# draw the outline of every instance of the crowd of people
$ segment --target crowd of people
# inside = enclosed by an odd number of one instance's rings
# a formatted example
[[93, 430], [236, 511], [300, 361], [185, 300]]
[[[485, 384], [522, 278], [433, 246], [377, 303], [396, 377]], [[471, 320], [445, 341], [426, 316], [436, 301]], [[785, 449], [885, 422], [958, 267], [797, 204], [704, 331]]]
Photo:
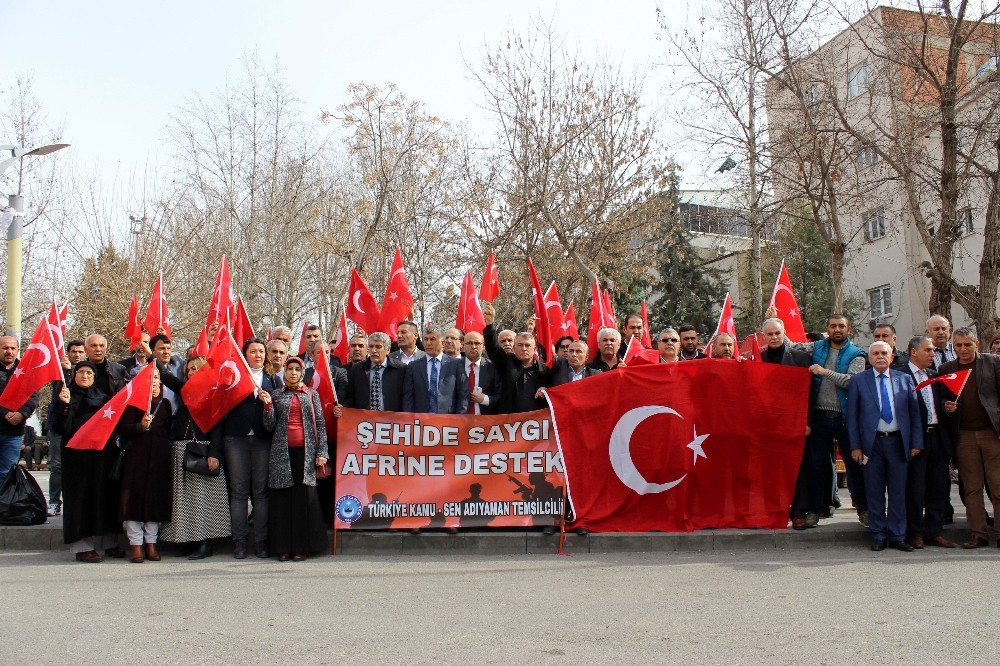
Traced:
[[[144, 334], [134, 354], [116, 363], [107, 358], [107, 339], [99, 334], [68, 342], [63, 359], [64, 381], [54, 383], [47, 417], [50, 515], [63, 514], [64, 539], [79, 562], [97, 563], [106, 557], [158, 562], [158, 541], [184, 544], [191, 560], [212, 556], [212, 540], [231, 538], [234, 558], [256, 557], [299, 561], [328, 548], [326, 525], [333, 521], [333, 477], [327, 473], [332, 449], [318, 394], [311, 386], [317, 354], [328, 354], [341, 416], [341, 408], [451, 414], [501, 414], [531, 411], [547, 406], [540, 390], [626, 368], [626, 339], [644, 337], [643, 317], [628, 315], [622, 329], [600, 328], [593, 354], [584, 340], [564, 337], [555, 342], [553, 363], [545, 363], [532, 331], [497, 330], [493, 306], [483, 303], [484, 333], [402, 321], [393, 340], [387, 333], [355, 333], [349, 341], [346, 363], [331, 354], [318, 326], [305, 328], [305, 354], [291, 354], [292, 330], [281, 325], [266, 340], [251, 337], [241, 347], [257, 388], [207, 432], [202, 432], [185, 408], [181, 388], [206, 361], [201, 356], [175, 354], [169, 336]], [[872, 549], [955, 548], [942, 530], [951, 520], [951, 466], [956, 466], [970, 533], [965, 549], [989, 545], [985, 494], [998, 506], [989, 489], [1000, 487], [1000, 334], [982, 354], [976, 333], [966, 327], [953, 332], [947, 319], [936, 315], [927, 320], [927, 330], [898, 349], [894, 327], [885, 323], [874, 330], [875, 341], [866, 351], [853, 343], [848, 318], [832, 314], [824, 331], [805, 344], [788, 341], [782, 320], [770, 316], [761, 326], [760, 361], [805, 368], [813, 375], [803, 453], [788, 517], [794, 530], [814, 528], [840, 506], [834, 464], [837, 450], [845, 466], [850, 501], [860, 523], [872, 532]], [[109, 444], [99, 449], [68, 448], [64, 444], [146, 365], [155, 364], [150, 408], [127, 407]], [[737, 339], [717, 332], [706, 351], [696, 328], [686, 324], [663, 329], [652, 339], [660, 364], [712, 358], [742, 363]], [[37, 393], [19, 411], [0, 410], [0, 463], [5, 471], [19, 459], [27, 420], [39, 405]], [[18, 368], [18, 341], [13, 337], [0, 337], [0, 391]], [[958, 397], [939, 382], [914, 390], [917, 383], [962, 369], [972, 373]], [[192, 447], [206, 452], [207, 473], [188, 470], [185, 461]]]

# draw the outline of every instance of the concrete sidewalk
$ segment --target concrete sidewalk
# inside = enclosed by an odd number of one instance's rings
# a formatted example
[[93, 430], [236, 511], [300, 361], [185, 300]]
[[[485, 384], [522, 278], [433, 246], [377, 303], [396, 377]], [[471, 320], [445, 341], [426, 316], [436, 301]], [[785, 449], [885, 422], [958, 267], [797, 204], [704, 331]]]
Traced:
[[[684, 533], [592, 533], [585, 536], [567, 532], [565, 547], [567, 553], [683, 552], [714, 551], [732, 552], [756, 550], [770, 551], [843, 545], [846, 549], [866, 547], [871, 541], [870, 532], [859, 524], [846, 490], [841, 490], [841, 500], [846, 506], [835, 512], [832, 518], [821, 520], [818, 527], [801, 531], [787, 530], [706, 530]], [[339, 531], [336, 535], [337, 552], [348, 555], [431, 555], [552, 554], [558, 550], [559, 535], [546, 536], [537, 531], [514, 531], [484, 530], [463, 532], [455, 535], [429, 531], [415, 536], [407, 532]], [[61, 515], [42, 525], [29, 527], [0, 526], [0, 551], [64, 551]], [[955, 508], [955, 522], [944, 529], [944, 536], [960, 543], [968, 538], [964, 507], [958, 496], [957, 489], [953, 489], [952, 503]], [[47, 494], [49, 472], [33, 472], [34, 476]], [[216, 552], [229, 552], [230, 544], [216, 542]], [[169, 554], [173, 547], [163, 543], [162, 550]]]

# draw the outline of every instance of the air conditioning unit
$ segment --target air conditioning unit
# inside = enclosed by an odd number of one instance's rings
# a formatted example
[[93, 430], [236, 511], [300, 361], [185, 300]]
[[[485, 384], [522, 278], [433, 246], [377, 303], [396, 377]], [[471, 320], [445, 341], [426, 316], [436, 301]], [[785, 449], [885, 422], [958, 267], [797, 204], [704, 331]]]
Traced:
[[718, 246], [717, 249], [717, 256], [720, 257], [727, 255], [729, 251], [727, 246]]

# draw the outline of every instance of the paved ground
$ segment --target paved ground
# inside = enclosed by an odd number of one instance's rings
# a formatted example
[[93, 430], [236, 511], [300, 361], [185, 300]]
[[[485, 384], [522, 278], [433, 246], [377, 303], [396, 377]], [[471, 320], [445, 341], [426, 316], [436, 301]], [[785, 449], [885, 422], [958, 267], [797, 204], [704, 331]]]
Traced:
[[63, 552], [0, 554], [0, 606], [7, 610], [0, 648], [3, 664], [82, 663], [199, 663], [522, 664], [685, 663], [706, 664], [997, 663], [996, 591], [1000, 585], [999, 549], [930, 551], [914, 554], [825, 548], [776, 554], [753, 553], [641, 554], [387, 558], [328, 557], [296, 564], [218, 557], [195, 563], [175, 558], [139, 565], [119, 561], [90, 565], [71, 563]]

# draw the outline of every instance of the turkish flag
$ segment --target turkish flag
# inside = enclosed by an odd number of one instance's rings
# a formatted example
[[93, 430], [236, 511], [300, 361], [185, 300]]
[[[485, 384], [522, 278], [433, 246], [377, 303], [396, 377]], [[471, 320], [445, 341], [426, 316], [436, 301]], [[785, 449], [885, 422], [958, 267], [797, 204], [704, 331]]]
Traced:
[[297, 355], [301, 356], [305, 354], [307, 350], [306, 335], [307, 328], [311, 325], [309, 321], [304, 321], [300, 334], [300, 339], [298, 347]]
[[122, 414], [127, 406], [134, 406], [145, 412], [149, 410], [152, 388], [152, 372], [155, 364], [149, 363], [139, 372], [81, 427], [65, 445], [67, 448], [81, 450], [103, 450], [113, 434]]
[[352, 268], [346, 307], [347, 316], [368, 334], [380, 331], [380, 310], [374, 297], [356, 268]]
[[598, 343], [598, 331], [605, 326], [604, 301], [599, 285], [595, 278], [592, 288], [592, 292], [590, 312], [588, 323], [587, 342], [590, 357], [593, 358], [599, 354]]
[[191, 355], [193, 357], [206, 357], [209, 352], [209, 343], [207, 337], [207, 327], [203, 327], [200, 333]]
[[609, 290], [604, 290], [602, 295], [603, 303], [604, 326], [618, 329], [617, 319], [614, 310], [612, 298]]
[[563, 314], [562, 321], [562, 336], [570, 336], [575, 340], [579, 339], [579, 334], [575, 309], [575, 304], [571, 302]]
[[648, 349], [653, 347], [650, 328], [648, 318], [648, 309], [646, 300], [642, 300], [641, 314], [643, 325], [643, 330], [641, 342], [642, 346]]
[[536, 324], [534, 333], [539, 349], [543, 350], [543, 357], [550, 368], [554, 362], [553, 355], [553, 341], [551, 337], [546, 305], [537, 274], [532, 261], [529, 257], [528, 262], [529, 276], [532, 294]]
[[926, 386], [936, 383], [942, 383], [950, 392], [956, 396], [960, 395], [972, 371], [970, 370], [963, 370], [949, 374], [935, 376], [917, 384], [914, 390], [919, 390]]
[[227, 316], [234, 309], [234, 298], [231, 283], [231, 278], [226, 256], [222, 255], [221, 261], [211, 299], [205, 326], [210, 327], [212, 324], [227, 321]]
[[159, 333], [161, 328], [163, 333], [168, 337], [172, 337], [171, 333], [169, 317], [169, 309], [163, 287], [162, 272], [158, 277], [151, 295], [143, 325], [146, 330], [152, 337]]
[[348, 327], [346, 313], [342, 311], [334, 341], [332, 353], [340, 360], [342, 364], [346, 365], [349, 357], [349, 342]]
[[66, 329], [66, 307], [59, 308], [53, 300], [46, 319], [46, 323], [52, 335], [54, 348], [57, 351], [60, 358], [64, 355], [65, 343], [64, 337]]
[[716, 331], [713, 334], [706, 347], [706, 353], [711, 358], [713, 344], [715, 337], [720, 333], [728, 333], [734, 342], [738, 340], [736, 333], [735, 323], [730, 294], [726, 294]]
[[235, 307], [235, 321], [233, 324], [233, 337], [237, 344], [242, 347], [246, 340], [255, 337], [255, 335], [250, 318], [242, 298], [238, 296]]
[[793, 342], [807, 342], [806, 334], [797, 302], [792, 287], [790, 278], [783, 260], [778, 275], [771, 297], [770, 306], [776, 309], [776, 316], [783, 321], [786, 337]]
[[331, 369], [327, 354], [320, 350], [315, 356], [312, 382], [310, 387], [318, 392], [321, 401], [323, 413], [327, 429], [328, 440], [335, 441], [336, 431], [336, 420], [333, 414], [334, 408], [338, 404], [338, 400], [333, 382]]
[[549, 339], [553, 345], [564, 335], [563, 330], [563, 312], [556, 283], [554, 280], [546, 291], [543, 298], [545, 308], [549, 324]]
[[140, 320], [140, 303], [137, 295], [133, 295], [129, 307], [127, 322], [126, 322], [124, 334], [125, 339], [129, 341], [129, 351], [133, 350], [142, 342], [142, 323]]
[[802, 453], [807, 420], [810, 374], [806, 369], [772, 364], [736, 363], [726, 360], [706, 360], [696, 363], [658, 364], [601, 374], [583, 383], [571, 383], [543, 390], [551, 408], [557, 440], [566, 467], [568, 491], [575, 517], [573, 526], [598, 531], [688, 531], [710, 528], [785, 528]]
[[34, 393], [47, 383], [64, 380], [61, 362], [63, 348], [61, 344], [57, 344], [56, 335], [61, 336], [61, 330], [46, 318], [40, 321], [23, 355], [0, 396], [0, 405], [9, 411], [16, 411], [22, 407]]
[[482, 334], [485, 328], [485, 320], [478, 297], [477, 298], [474, 282], [471, 271], [467, 271], [463, 279], [462, 288], [460, 296], [456, 321], [456, 327], [467, 333], [473, 331]]
[[657, 350], [649, 349], [644, 349], [638, 339], [634, 335], [630, 337], [623, 360], [628, 368], [651, 364], [657, 364], [661, 361]]
[[216, 335], [218, 341], [212, 348], [206, 358], [206, 362], [182, 387], [181, 394], [192, 418], [201, 430], [206, 433], [234, 407], [246, 397], [253, 394], [256, 387], [251, 375], [251, 369], [224, 324]]
[[762, 362], [762, 351], [766, 344], [766, 339], [763, 333], [757, 332], [746, 337], [740, 346], [740, 354], [744, 359], [752, 361]]
[[386, 333], [395, 340], [398, 322], [409, 319], [414, 305], [414, 301], [406, 275], [400, 248], [397, 247], [383, 298], [379, 319], [378, 330]]
[[483, 276], [479, 292], [479, 297], [480, 301], [492, 302], [500, 295], [501, 291], [498, 276], [498, 269], [495, 262], [495, 256], [491, 250]]

